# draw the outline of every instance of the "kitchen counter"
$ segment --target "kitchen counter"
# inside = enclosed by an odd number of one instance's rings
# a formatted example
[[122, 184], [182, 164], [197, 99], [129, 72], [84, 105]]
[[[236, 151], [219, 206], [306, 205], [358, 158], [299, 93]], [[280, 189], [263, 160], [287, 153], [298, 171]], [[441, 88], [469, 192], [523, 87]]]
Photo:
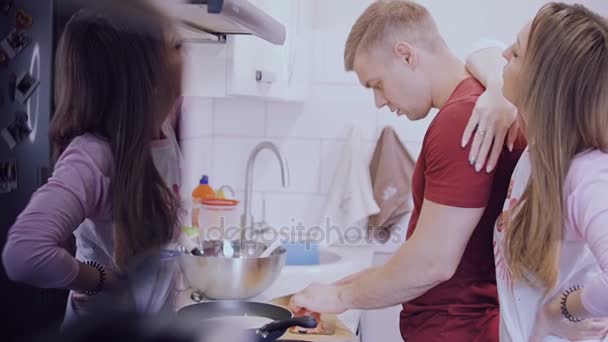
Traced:
[[[337, 254], [341, 258], [337, 261], [332, 263], [318, 265], [296, 266], [285, 266], [278, 278], [267, 290], [260, 295], [251, 299], [252, 301], [267, 302], [275, 298], [294, 293], [315, 282], [324, 283], [331, 283], [351, 274], [372, 266], [373, 258], [373, 251], [371, 247], [323, 247], [320, 252], [326, 251]], [[360, 323], [362, 312], [361, 310], [351, 310], [337, 316], [349, 330], [356, 334]], [[178, 309], [184, 306], [196, 303], [190, 299], [191, 290], [188, 289], [179, 293], [176, 299], [176, 305]]]

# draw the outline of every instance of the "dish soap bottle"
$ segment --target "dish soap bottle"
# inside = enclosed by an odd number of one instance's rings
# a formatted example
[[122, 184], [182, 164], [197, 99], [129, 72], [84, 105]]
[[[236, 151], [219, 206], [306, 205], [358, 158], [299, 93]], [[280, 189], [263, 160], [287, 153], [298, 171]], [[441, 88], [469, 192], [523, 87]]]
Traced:
[[192, 227], [200, 227], [200, 214], [202, 206], [202, 202], [205, 200], [212, 199], [216, 198], [216, 194], [212, 187], [209, 184], [209, 179], [207, 175], [203, 175], [200, 180], [199, 184], [192, 193]]

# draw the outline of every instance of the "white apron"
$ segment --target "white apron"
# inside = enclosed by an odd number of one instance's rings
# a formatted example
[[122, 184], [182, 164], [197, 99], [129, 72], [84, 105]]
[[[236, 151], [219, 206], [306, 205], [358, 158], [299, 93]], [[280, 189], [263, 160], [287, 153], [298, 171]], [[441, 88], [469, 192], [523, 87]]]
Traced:
[[[140, 280], [137, 284], [129, 284], [133, 297], [135, 308], [138, 313], [154, 313], [172, 307], [173, 284], [176, 276], [177, 262], [169, 257], [154, 267], [147, 267], [146, 279], [150, 280], [143, 285]], [[76, 237], [76, 259], [83, 261], [94, 260], [113, 272], [117, 270], [112, 257], [113, 253], [113, 236], [111, 219], [86, 219], [74, 233]], [[168, 187], [175, 192], [178, 199], [182, 180], [181, 166], [182, 156], [174, 130], [166, 121], [162, 128], [165, 139], [153, 142], [151, 149], [153, 160], [156, 168]], [[97, 303], [105, 303], [109, 300], [120, 300], [114, 296], [110, 296], [101, 292], [94, 296], [89, 297], [86, 305], [81, 308], [75, 309], [72, 303], [72, 291], [70, 291], [64, 321], [64, 326], [79, 317], [89, 313], [88, 307], [94, 308]], [[117, 305], [128, 303], [126, 297], [123, 302], [115, 304]]]

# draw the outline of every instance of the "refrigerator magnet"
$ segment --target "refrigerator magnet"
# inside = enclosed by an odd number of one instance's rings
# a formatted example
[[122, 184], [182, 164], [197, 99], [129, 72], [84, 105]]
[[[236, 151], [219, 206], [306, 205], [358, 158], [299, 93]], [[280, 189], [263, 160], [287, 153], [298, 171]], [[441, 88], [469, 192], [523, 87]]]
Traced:
[[17, 11], [16, 22], [17, 30], [26, 30], [30, 28], [34, 22], [34, 18], [32, 18], [32, 16], [28, 14], [23, 10], [19, 10]]
[[6, 160], [4, 161], [0, 161], [0, 193], [8, 193], [17, 189], [17, 169], [16, 160]]
[[31, 133], [31, 129], [27, 122], [28, 117], [26, 112], [21, 111], [15, 112], [15, 117], [14, 121], [1, 131], [0, 135], [3, 139], [10, 149], [12, 149]]
[[17, 82], [17, 77], [15, 73], [13, 72], [12, 71], [8, 79], [8, 93], [9, 99], [11, 103], [15, 101], [16, 86]]
[[35, 79], [29, 72], [25, 72], [17, 81], [16, 86], [16, 98], [20, 103], [25, 104], [29, 98], [36, 89], [39, 83], [39, 80]]
[[17, 11], [16, 18], [16, 26], [17, 30], [24, 30], [28, 29], [32, 26], [33, 22], [33, 20], [32, 16], [28, 15], [25, 11], [21, 9]]
[[15, 29], [4, 39], [3, 39], [0, 45], [8, 55], [10, 59], [13, 59], [31, 43], [31, 38], [24, 33], [25, 32], [20, 32]]
[[7, 145], [12, 151], [17, 144], [17, 142], [14, 137], [9, 130], [9, 128], [5, 128], [0, 131], [0, 135]]
[[9, 162], [8, 171], [8, 181], [12, 189], [13, 190], [17, 190], [18, 186], [17, 177], [17, 165], [15, 160], [13, 160]]
[[8, 63], [9, 59], [8, 55], [4, 49], [0, 47], [0, 67], [4, 67], [8, 66]]
[[29, 136], [32, 131], [28, 123], [28, 114], [23, 111], [19, 111], [15, 113], [14, 129], [16, 133], [14, 133], [18, 138], [18, 142], [22, 141]]
[[0, 0], [0, 14], [5, 15], [3, 16], [8, 16], [9, 13], [14, 4], [14, 0]]

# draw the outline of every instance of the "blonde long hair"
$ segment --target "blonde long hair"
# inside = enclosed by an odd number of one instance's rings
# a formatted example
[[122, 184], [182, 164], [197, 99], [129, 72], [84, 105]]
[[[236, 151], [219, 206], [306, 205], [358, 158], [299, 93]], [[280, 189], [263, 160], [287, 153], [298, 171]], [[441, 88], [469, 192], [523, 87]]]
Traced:
[[608, 151], [608, 26], [605, 19], [582, 6], [559, 3], [549, 3], [540, 10], [532, 23], [528, 45], [524, 59], [518, 104], [527, 130], [531, 163], [531, 177], [506, 233], [506, 251], [513, 278], [549, 291], [557, 283], [559, 256], [563, 235], [562, 230], [565, 217], [563, 189], [566, 176], [572, 160], [576, 154], [591, 149]]

